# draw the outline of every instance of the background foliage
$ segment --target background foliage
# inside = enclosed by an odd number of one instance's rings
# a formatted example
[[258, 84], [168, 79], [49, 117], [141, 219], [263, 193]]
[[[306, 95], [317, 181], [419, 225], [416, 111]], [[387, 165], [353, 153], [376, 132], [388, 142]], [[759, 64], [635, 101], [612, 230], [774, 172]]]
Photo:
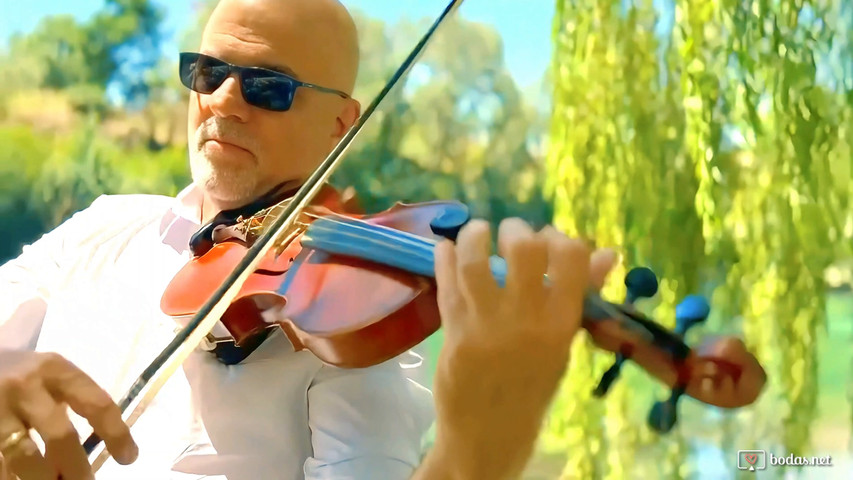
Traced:
[[[853, 381], [851, 275], [853, 131], [853, 5], [842, 0], [686, 0], [672, 1], [556, 0], [552, 67], [544, 79], [551, 100], [547, 110], [526, 100], [505, 67], [500, 36], [491, 26], [453, 19], [431, 45], [409, 82], [395, 90], [357, 141], [332, 183], [356, 188], [365, 208], [375, 212], [396, 202], [455, 197], [469, 204], [475, 215], [497, 222], [508, 216], [523, 216], [537, 227], [552, 222], [567, 232], [621, 248], [627, 266], [650, 265], [662, 279], [660, 294], [641, 306], [670, 326], [675, 304], [687, 293], [702, 293], [712, 299], [713, 314], [703, 331], [741, 334], [768, 370], [770, 381], [759, 403], [732, 413], [684, 401], [679, 426], [666, 438], [650, 433], [644, 422], [650, 404], [668, 393], [630, 366], [604, 402], [589, 393], [613, 357], [594, 349], [582, 335], [527, 476], [531, 479], [730, 478], [738, 475], [735, 450], [759, 448], [781, 455], [834, 455], [835, 469], [770, 469], [761, 478], [827, 477], [850, 468]], [[65, 16], [47, 17], [34, 31], [12, 38], [0, 58], [0, 223], [9, 226], [0, 242], [0, 260], [16, 256], [22, 247], [104, 193], [144, 192], [173, 195], [187, 184], [185, 94], [176, 80], [174, 59], [160, 57], [163, 13], [148, 0], [106, 0], [102, 11], [84, 23]], [[356, 97], [369, 102], [432, 20], [389, 25], [356, 12], [364, 56]], [[192, 49], [212, 3], [201, 5], [197, 24], [188, 25], [182, 46]], [[422, 346], [430, 363], [442, 340], [440, 331]], [[614, 299], [625, 295], [618, 271], [605, 291]]]

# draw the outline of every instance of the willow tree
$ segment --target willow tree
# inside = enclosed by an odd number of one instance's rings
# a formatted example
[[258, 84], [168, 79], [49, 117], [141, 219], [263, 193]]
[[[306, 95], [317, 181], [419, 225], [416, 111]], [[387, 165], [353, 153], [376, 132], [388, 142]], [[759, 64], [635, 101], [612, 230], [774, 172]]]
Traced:
[[[693, 207], [697, 184], [689, 156], [681, 148], [686, 130], [678, 82], [671, 73], [660, 68], [660, 41], [654, 37], [655, 15], [650, 3], [620, 13], [617, 2], [597, 0], [558, 2], [554, 31], [554, 113], [548, 157], [548, 189], [553, 196], [556, 226], [570, 234], [594, 238], [597, 244], [615, 246], [623, 252], [625, 266], [650, 265], [660, 279], [659, 306], [654, 313], [671, 326], [676, 299], [695, 290], [699, 263], [704, 250], [700, 221]], [[584, 337], [575, 346], [570, 369], [552, 416], [546, 444], [563, 447], [569, 454], [563, 478], [634, 478], [642, 470], [649, 478], [665, 476], [682, 479], [688, 473], [680, 466], [686, 450], [678, 430], [660, 441], [644, 426], [645, 409], [654, 401], [647, 388], [638, 396], [635, 389], [642, 382], [629, 366], [603, 402], [590, 396], [598, 377], [613, 360], [613, 355], [598, 353]], [[614, 271], [604, 294], [616, 300], [624, 296], [623, 270]], [[668, 468], [656, 469], [653, 464], [636, 462], [638, 452], [653, 448], [652, 457], [669, 456], [672, 462], [655, 462]]]
[[[553, 83], [554, 87], [548, 190], [554, 199], [556, 224], [569, 234], [586, 236], [623, 249], [625, 266], [648, 264], [663, 278], [659, 302], [653, 313], [667, 324], [674, 305], [685, 293], [711, 292], [714, 318], [707, 327], [740, 334], [766, 367], [770, 378], [761, 401], [752, 407], [723, 415], [725, 421], [704, 440], [716, 439], [734, 465], [735, 449], [760, 448], [809, 455], [809, 436], [817, 405], [817, 342], [825, 317], [825, 270], [846, 253], [840, 246], [850, 239], [849, 227], [851, 98], [851, 82], [819, 83], [818, 67], [833, 64], [826, 53], [849, 37], [849, 24], [840, 23], [842, 2], [683, 0], [662, 10], [674, 12], [671, 32], [654, 12], [651, 0], [629, 3], [606, 0], [558, 1], [554, 29]], [[628, 376], [603, 404], [590, 397], [590, 390], [612, 356], [598, 352], [583, 337], [576, 346], [569, 375], [554, 408], [546, 445], [564, 449], [568, 455], [564, 478], [636, 478], [639, 472], [658, 478], [683, 478], [688, 474], [684, 427], [665, 439], [647, 435], [643, 420], [630, 406], [649, 399]], [[622, 272], [615, 272], [606, 294], [619, 299]], [[649, 452], [655, 465], [638, 462], [637, 451]]]
[[[817, 341], [824, 326], [826, 289], [823, 272], [838, 258], [844, 212], [849, 194], [849, 109], [841, 93], [818, 81], [818, 68], [829, 61], [822, 54], [835, 38], [844, 37], [833, 21], [841, 2], [756, 2], [752, 4], [730, 1], [718, 6], [711, 22], [720, 23], [729, 32], [722, 54], [730, 54], [731, 78], [719, 79], [730, 85], [723, 89], [723, 103], [728, 119], [745, 137], [739, 153], [726, 165], [714, 165], [713, 157], [703, 164], [702, 179], [709, 187], [706, 199], [709, 234], [728, 242], [734, 262], [721, 295], [743, 311], [743, 331], [752, 348], [764, 362], [771, 376], [767, 391], [757, 408], [745, 410], [739, 418], [751, 427], [737, 437], [736, 445], [760, 445], [799, 455], [810, 455], [810, 429], [817, 411]], [[691, 11], [701, 11], [698, 1]]]

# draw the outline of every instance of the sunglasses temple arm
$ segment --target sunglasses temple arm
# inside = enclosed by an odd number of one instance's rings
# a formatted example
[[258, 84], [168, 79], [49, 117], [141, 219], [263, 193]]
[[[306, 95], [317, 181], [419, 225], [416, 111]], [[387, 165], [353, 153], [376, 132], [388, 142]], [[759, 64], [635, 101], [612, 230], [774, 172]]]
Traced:
[[299, 85], [307, 88], [311, 88], [322, 92], [334, 94], [339, 96], [343, 98], [350, 98], [350, 95], [342, 91], [313, 84], [302, 82], [301, 81]]

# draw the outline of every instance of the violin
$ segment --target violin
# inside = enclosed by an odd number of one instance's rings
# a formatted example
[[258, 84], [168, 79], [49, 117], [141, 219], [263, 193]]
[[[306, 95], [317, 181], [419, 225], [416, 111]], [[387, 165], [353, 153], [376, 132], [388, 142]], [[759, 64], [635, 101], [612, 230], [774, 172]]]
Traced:
[[[222, 362], [234, 364], [247, 357], [275, 329], [281, 329], [296, 350], [308, 350], [328, 364], [344, 368], [363, 368], [392, 359], [417, 345], [441, 327], [433, 253], [438, 241], [453, 240], [470, 218], [468, 208], [460, 202], [439, 200], [412, 204], [399, 203], [380, 213], [365, 214], [352, 201], [328, 186], [328, 180], [351, 143], [384, 98], [407, 73], [444, 20], [457, 9], [463, 0], [451, 0], [388, 82], [328, 156], [295, 193], [271, 194], [238, 211], [223, 212], [198, 232], [190, 242], [194, 257], [179, 271], [162, 295], [161, 310], [177, 319], [192, 317], [136, 380], [118, 403], [126, 423], [131, 426], [171, 375], [199, 345], [214, 351]], [[616, 354], [615, 364], [605, 372], [593, 394], [600, 397], [606, 394], [628, 359], [672, 390], [671, 397], [652, 406], [647, 423], [657, 432], [668, 432], [677, 421], [677, 403], [684, 395], [721, 408], [739, 408], [755, 402], [766, 382], [766, 373], [739, 338], [728, 336], [708, 339], [692, 348], [682, 338], [689, 328], [705, 320], [710, 310], [703, 298], [691, 296], [679, 305], [676, 330], [670, 331], [634, 308], [635, 299], [652, 296], [658, 287], [653, 272], [642, 267], [630, 271], [625, 280], [629, 294], [625, 302], [611, 303], [592, 292], [585, 296], [582, 326], [597, 347]], [[83, 444], [95, 472], [110, 456], [99, 437], [93, 433]], [[506, 264], [500, 256], [490, 257], [491, 272], [500, 286], [506, 275]], [[213, 332], [219, 323], [228, 333], [217, 337]]]
[[[438, 241], [453, 240], [470, 218], [467, 206], [457, 201], [433, 201], [413, 204], [398, 203], [385, 211], [369, 215], [336, 210], [324, 205], [305, 208], [293, 230], [264, 258], [220, 320], [246, 358], [271, 328], [281, 328], [296, 351], [308, 350], [325, 363], [343, 368], [364, 368], [389, 360], [416, 346], [440, 328], [433, 254]], [[765, 372], [739, 339], [732, 337], [712, 338], [691, 349], [682, 339], [687, 331], [707, 318], [711, 309], [702, 296], [688, 296], [676, 309], [677, 326], [672, 332], [641, 314], [633, 305], [637, 299], [655, 295], [658, 281], [650, 269], [642, 267], [631, 270], [625, 279], [629, 297], [621, 304], [607, 302], [591, 292], [585, 298], [582, 326], [597, 347], [617, 354], [616, 362], [604, 375], [593, 393], [600, 398], [606, 394], [628, 359], [673, 390], [670, 398], [651, 407], [648, 424], [658, 432], [668, 432], [676, 422], [677, 402], [684, 394], [714, 407], [735, 408], [755, 402], [766, 380]], [[161, 309], [174, 317], [194, 315], [245, 253], [262, 227], [282, 205], [275, 205], [223, 229], [217, 242], [203, 242], [210, 247], [198, 253], [173, 279], [162, 296]], [[506, 263], [496, 254], [490, 258], [491, 271], [501, 287], [506, 274]]]

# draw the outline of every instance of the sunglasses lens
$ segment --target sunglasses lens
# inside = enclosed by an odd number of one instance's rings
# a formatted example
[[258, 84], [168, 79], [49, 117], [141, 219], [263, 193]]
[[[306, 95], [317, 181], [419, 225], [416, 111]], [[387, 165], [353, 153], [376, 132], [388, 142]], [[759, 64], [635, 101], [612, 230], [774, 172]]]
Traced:
[[225, 63], [213, 58], [198, 54], [181, 54], [180, 61], [180, 78], [184, 86], [202, 94], [209, 94], [213, 92], [222, 84], [229, 74], [229, 67]]
[[252, 105], [262, 108], [275, 111], [285, 111], [290, 108], [294, 95], [296, 84], [288, 77], [276, 75], [261, 71], [243, 71], [243, 91], [247, 102]]
[[[290, 108], [299, 83], [286, 75], [264, 69], [233, 67], [241, 80], [242, 93], [246, 102], [259, 108], [275, 111], [285, 111]], [[219, 88], [232, 72], [232, 67], [224, 61], [198, 53], [185, 52], [180, 54], [179, 73], [182, 84], [186, 87], [201, 94], [211, 94]]]

